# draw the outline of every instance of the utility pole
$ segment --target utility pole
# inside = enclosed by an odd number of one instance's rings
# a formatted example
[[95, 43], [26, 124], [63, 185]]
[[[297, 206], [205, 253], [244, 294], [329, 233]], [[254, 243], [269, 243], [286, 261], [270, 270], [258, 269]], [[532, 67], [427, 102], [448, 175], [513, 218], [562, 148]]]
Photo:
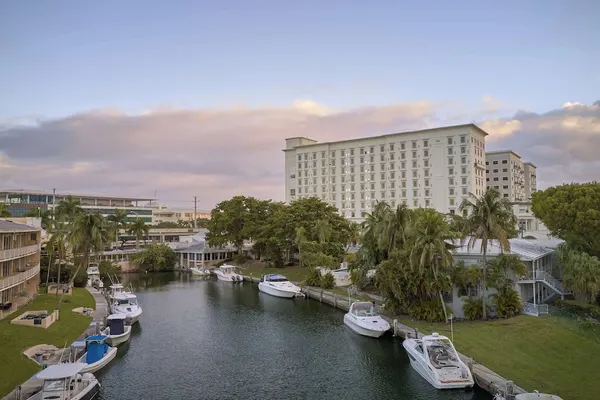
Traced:
[[197, 198], [198, 197], [194, 196], [194, 217], [193, 226], [195, 230], [197, 226]]

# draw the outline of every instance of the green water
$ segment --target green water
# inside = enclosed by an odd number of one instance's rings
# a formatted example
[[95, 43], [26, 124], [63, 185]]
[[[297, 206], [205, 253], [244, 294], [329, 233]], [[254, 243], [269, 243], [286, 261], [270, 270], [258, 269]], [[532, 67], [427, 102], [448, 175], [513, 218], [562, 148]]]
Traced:
[[139, 324], [135, 325], [130, 343], [120, 348], [118, 358], [97, 375], [102, 385], [100, 399], [106, 400], [129, 399], [338, 399], [475, 400], [492, 399], [487, 393], [477, 390], [468, 393], [461, 391], [443, 392], [434, 389], [412, 369], [400, 341], [391, 337], [378, 339], [362, 338], [343, 326], [343, 312], [315, 301], [299, 299], [281, 299], [260, 293], [255, 284], [245, 283], [236, 285], [213, 281], [196, 280], [185, 274], [130, 274], [122, 280], [133, 285], [144, 311]]

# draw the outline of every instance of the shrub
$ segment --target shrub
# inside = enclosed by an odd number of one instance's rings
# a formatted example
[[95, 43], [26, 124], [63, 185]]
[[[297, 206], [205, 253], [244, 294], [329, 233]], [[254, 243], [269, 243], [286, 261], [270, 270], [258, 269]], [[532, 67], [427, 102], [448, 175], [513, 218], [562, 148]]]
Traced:
[[305, 281], [306, 285], [310, 286], [319, 287], [321, 286], [321, 275], [319, 270], [318, 270], [314, 267], [310, 267], [309, 270], [307, 277]]
[[557, 308], [561, 309], [570, 313], [574, 314], [583, 319], [592, 318], [600, 320], [600, 308], [593, 305], [582, 305], [573, 303], [566, 301], [561, 300], [557, 300], [554, 304]]
[[335, 286], [335, 281], [334, 277], [331, 273], [327, 273], [327, 274], [321, 277], [321, 284], [320, 286], [325, 289], [333, 289]]
[[495, 306], [497, 315], [502, 318], [509, 318], [518, 315], [522, 311], [523, 307], [521, 300], [517, 292], [513, 288], [509, 287], [502, 288], [498, 293], [491, 296], [492, 298], [492, 302]]
[[463, 306], [462, 308], [466, 318], [470, 320], [477, 320], [482, 319], [483, 315], [482, 310], [483, 301], [481, 298], [471, 297], [463, 297]]
[[423, 320], [429, 322], [443, 322], [445, 318], [444, 312], [441, 304], [439, 300], [429, 300], [416, 303], [408, 307], [408, 315], [414, 318], [419, 320]]

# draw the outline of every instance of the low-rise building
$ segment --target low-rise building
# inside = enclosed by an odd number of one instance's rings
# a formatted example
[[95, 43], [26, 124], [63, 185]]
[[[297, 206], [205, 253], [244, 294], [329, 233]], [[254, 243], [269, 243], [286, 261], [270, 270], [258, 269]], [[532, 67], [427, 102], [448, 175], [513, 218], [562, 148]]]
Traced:
[[204, 210], [199, 210], [181, 209], [183, 210], [169, 208], [165, 206], [161, 206], [154, 209], [152, 217], [153, 221], [151, 223], [156, 224], [163, 222], [170, 222], [175, 223], [182, 221], [192, 223], [196, 219], [210, 219], [210, 211]]
[[16, 189], [9, 190], [0, 190], [0, 202], [5, 202], [12, 217], [22, 217], [33, 209], [43, 211], [51, 210], [55, 207], [63, 200], [70, 196], [75, 200], [79, 202], [81, 207], [88, 212], [98, 212], [106, 217], [114, 214], [116, 209], [121, 209], [126, 211], [127, 215], [127, 220], [133, 220], [137, 218], [141, 218], [148, 224], [152, 223], [153, 210], [156, 206], [152, 203], [154, 199], [148, 198], [111, 196], [75, 193], [52, 192], [48, 192], [36, 190]]
[[17, 223], [2, 219], [0, 225], [0, 316], [9, 314], [28, 302], [37, 291], [39, 286], [41, 237], [41, 228]]

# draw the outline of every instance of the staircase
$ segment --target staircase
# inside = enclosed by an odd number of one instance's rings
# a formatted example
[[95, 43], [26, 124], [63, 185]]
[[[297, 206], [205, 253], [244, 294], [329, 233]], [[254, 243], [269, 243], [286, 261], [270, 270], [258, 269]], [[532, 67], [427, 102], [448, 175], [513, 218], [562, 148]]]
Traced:
[[534, 283], [539, 282], [545, 284], [541, 287], [537, 286], [536, 298], [535, 302], [533, 297], [526, 302], [524, 304], [523, 314], [535, 316], [545, 315], [549, 315], [548, 305], [543, 303], [550, 303], [558, 298], [562, 298], [566, 295], [571, 294], [571, 291], [564, 287], [560, 281], [555, 278], [549, 273], [545, 271], [535, 271], [526, 277], [520, 280], [519, 283]]
[[562, 297], [566, 295], [572, 294], [573, 293], [562, 285], [562, 282], [555, 278], [549, 273], [545, 271], [535, 271], [519, 281], [521, 283], [526, 283], [541, 282], [551, 289], [556, 293]]

